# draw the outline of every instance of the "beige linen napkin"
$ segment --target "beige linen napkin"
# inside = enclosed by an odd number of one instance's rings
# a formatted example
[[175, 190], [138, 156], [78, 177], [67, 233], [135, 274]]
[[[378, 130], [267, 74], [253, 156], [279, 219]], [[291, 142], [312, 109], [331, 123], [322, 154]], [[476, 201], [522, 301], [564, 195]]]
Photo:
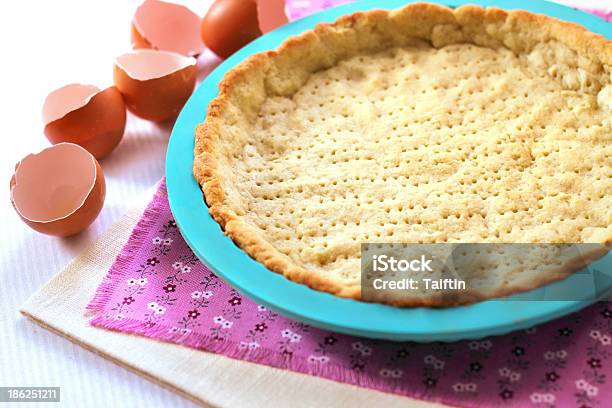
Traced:
[[146, 201], [141, 207], [126, 214], [97, 241], [28, 300], [22, 307], [21, 312], [35, 323], [64, 337], [75, 343], [199, 404], [224, 407], [237, 406], [243, 407], [282, 406], [300, 407], [306, 406], [343, 407], [347, 406], [422, 407], [440, 407], [440, 405], [384, 393], [289, 371], [232, 359], [222, 356], [148, 338], [94, 328], [89, 325], [85, 308], [99, 284], [127, 239], [145, 207]]

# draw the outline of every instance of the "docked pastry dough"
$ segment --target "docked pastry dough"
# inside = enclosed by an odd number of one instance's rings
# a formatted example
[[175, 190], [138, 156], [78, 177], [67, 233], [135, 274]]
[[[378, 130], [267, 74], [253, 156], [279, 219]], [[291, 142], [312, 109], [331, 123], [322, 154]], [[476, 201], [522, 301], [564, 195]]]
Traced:
[[[344, 297], [360, 298], [360, 242], [430, 243], [451, 242], [605, 243], [612, 241], [612, 42], [579, 26], [533, 13], [467, 6], [453, 9], [421, 2], [391, 11], [378, 10], [350, 15], [287, 40], [279, 49], [254, 55], [228, 72], [221, 83], [219, 96], [210, 103], [205, 122], [196, 129], [194, 173], [203, 190], [212, 215], [231, 238], [253, 258], [290, 279]], [[577, 266], [571, 263], [558, 274], [515, 272], [476, 298], [495, 297], [538, 286], [571, 273]], [[405, 306], [446, 304], [425, 296], [398, 303]], [[452, 300], [453, 304], [474, 301], [474, 295]]]

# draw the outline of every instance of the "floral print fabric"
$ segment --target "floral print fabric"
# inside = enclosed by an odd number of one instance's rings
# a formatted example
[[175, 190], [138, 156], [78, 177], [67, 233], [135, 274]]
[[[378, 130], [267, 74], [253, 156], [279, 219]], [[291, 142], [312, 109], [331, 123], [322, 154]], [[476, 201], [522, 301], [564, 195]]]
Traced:
[[498, 337], [452, 343], [397, 343], [359, 338], [330, 332], [288, 319], [246, 298], [219, 279], [193, 254], [181, 236], [169, 208], [165, 186], [162, 184], [88, 307], [97, 313], [90, 323], [98, 327], [136, 334], [221, 354], [231, 357], [291, 370], [391, 393], [445, 402], [454, 405], [479, 407], [495, 405], [553, 407], [607, 407], [612, 399], [612, 388], [609, 382], [612, 371], [612, 303], [602, 302], [577, 313], [544, 325]]
[[[319, 11], [331, 7], [355, 1], [356, 0], [286, 0], [286, 11], [291, 21]], [[589, 7], [589, 2], [577, 0], [569, 2], [569, 4], [577, 6], [574, 7], [596, 15], [607, 21], [612, 21], [612, 6], [608, 5], [607, 7], [602, 4], [598, 5], [602, 8], [597, 8]], [[405, 2], [409, 4], [408, 0]], [[560, 3], [562, 1], [556, 1]], [[564, 1], [563, 3], [568, 3]]]

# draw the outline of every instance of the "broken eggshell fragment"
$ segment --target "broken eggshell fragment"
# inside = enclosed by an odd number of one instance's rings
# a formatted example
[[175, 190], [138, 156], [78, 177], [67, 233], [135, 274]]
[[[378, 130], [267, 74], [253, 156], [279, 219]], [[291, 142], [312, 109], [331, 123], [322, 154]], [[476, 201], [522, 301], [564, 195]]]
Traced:
[[257, 12], [260, 31], [264, 34], [269, 32], [283, 25], [288, 23], [288, 19], [285, 8], [285, 0], [257, 0]]
[[59, 143], [36, 154], [28, 155], [17, 164], [10, 183], [11, 201], [21, 219], [34, 230], [46, 234], [65, 237], [79, 233], [86, 228], [95, 220], [102, 208], [106, 191], [103, 171], [94, 156], [78, 145], [70, 143]]
[[196, 60], [192, 57], [186, 57], [176, 53], [166, 51], [144, 50], [131, 51], [116, 58], [114, 66], [114, 83], [123, 96], [127, 106], [130, 111], [141, 118], [157, 122], [161, 122], [176, 116], [191, 94], [195, 86], [196, 72]]
[[53, 144], [64, 142], [74, 143], [83, 147], [99, 159], [109, 154], [120, 142], [124, 133], [126, 122], [126, 108], [122, 97], [116, 87], [112, 86], [103, 90], [91, 85], [75, 84], [69, 84], [50, 93], [45, 100], [42, 111], [42, 116], [45, 127], [44, 132], [48, 140]]
[[134, 48], [144, 48], [176, 52], [188, 56], [198, 56], [205, 49], [199, 34], [201, 18], [186, 7], [181, 5], [155, 0], [145, 0], [137, 9], [132, 20], [131, 31], [132, 44]]

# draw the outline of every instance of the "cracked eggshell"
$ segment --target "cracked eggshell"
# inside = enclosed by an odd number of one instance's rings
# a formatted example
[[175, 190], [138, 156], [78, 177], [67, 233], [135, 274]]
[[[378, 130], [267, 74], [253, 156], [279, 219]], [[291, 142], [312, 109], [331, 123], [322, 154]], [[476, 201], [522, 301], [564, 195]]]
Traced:
[[257, 11], [260, 31], [264, 34], [273, 30], [283, 25], [288, 23], [288, 19], [285, 8], [285, 0], [257, 0]]
[[145, 0], [137, 9], [132, 20], [131, 31], [132, 44], [134, 48], [143, 48], [170, 51], [189, 56], [197, 56], [203, 52], [204, 46], [199, 34], [199, 29], [201, 22], [201, 18], [186, 7], [181, 5], [155, 0]]
[[70, 84], [51, 92], [46, 98], [42, 111], [42, 116], [45, 127], [44, 132], [48, 140], [53, 144], [68, 142], [77, 144], [86, 149], [98, 159], [105, 157], [118, 145], [123, 136], [126, 123], [126, 108], [122, 97], [116, 87], [112, 86], [103, 90], [91, 85], [75, 84]]
[[116, 58], [114, 66], [114, 81], [117, 88], [122, 95], [130, 111], [141, 118], [157, 122], [162, 122], [176, 116], [184, 105], [194, 89], [196, 77], [196, 60], [192, 57], [186, 57], [176, 53], [166, 51], [144, 50], [131, 51]]
[[97, 217], [103, 206], [106, 191], [103, 171], [94, 156], [78, 145], [70, 143], [60, 143], [35, 154], [28, 155], [17, 164], [10, 185], [10, 194], [12, 203], [20, 218], [33, 229], [44, 234], [66, 237], [79, 233], [90, 225]]

